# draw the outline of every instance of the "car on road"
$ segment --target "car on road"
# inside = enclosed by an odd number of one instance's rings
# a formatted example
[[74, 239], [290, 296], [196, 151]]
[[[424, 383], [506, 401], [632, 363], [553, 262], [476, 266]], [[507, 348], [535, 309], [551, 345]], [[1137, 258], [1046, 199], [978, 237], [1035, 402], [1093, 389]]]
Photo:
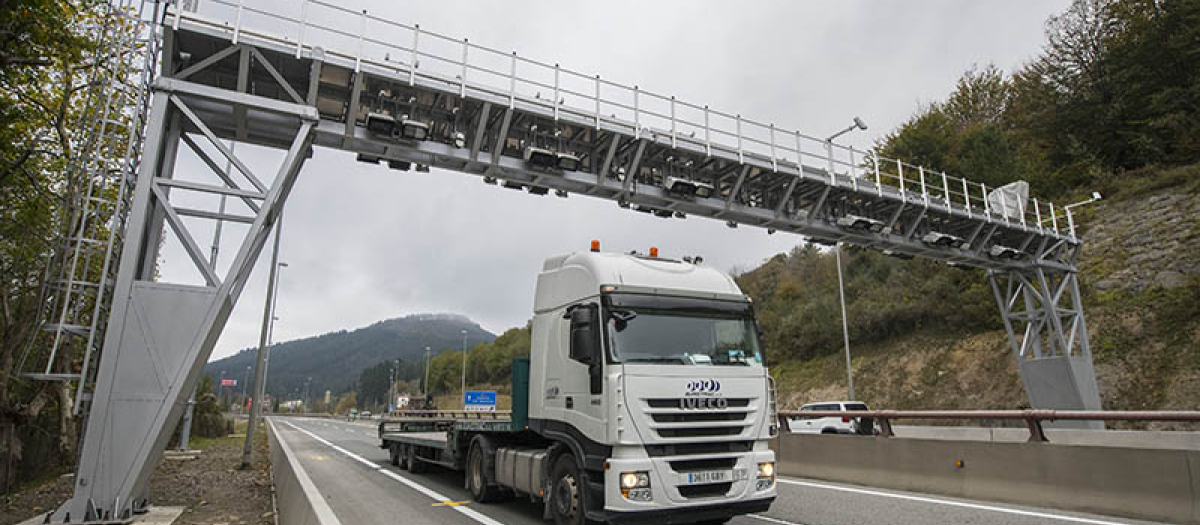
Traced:
[[[874, 423], [872, 418], [843, 416], [839, 417], [800, 417], [789, 418], [788, 424], [792, 433], [874, 435]], [[821, 402], [805, 404], [800, 408], [800, 412], [817, 411], [868, 411], [868, 406], [861, 402], [845, 401], [836, 401], [832, 402]]]

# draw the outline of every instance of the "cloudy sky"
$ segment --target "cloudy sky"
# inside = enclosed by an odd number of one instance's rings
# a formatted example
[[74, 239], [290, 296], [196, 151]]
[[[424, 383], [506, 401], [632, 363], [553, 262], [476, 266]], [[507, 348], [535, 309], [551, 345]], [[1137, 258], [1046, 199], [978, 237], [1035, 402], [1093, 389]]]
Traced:
[[[847, 136], [845, 142], [864, 149], [912, 115], [922, 105], [945, 98], [964, 69], [991, 63], [1011, 72], [1040, 51], [1045, 18], [1066, 8], [1067, 0], [944, 1], [607, 1], [601, 2], [440, 0], [427, 2], [343, 0], [340, 4], [445, 34], [609, 79], [818, 136], [842, 130], [856, 114], [870, 125], [870, 130]], [[530, 319], [535, 278], [544, 257], [587, 248], [590, 239], [599, 239], [606, 250], [625, 251], [658, 246], [664, 255], [702, 254], [708, 264], [724, 270], [748, 269], [800, 242], [800, 238], [751, 228], [728, 229], [721, 222], [697, 218], [664, 220], [618, 208], [615, 203], [573, 195], [567, 199], [534, 196], [483, 184], [478, 178], [451, 172], [403, 173], [355, 162], [351, 154], [319, 148], [305, 166], [285, 210], [280, 259], [288, 263], [281, 276], [275, 341], [359, 327], [382, 319], [422, 312], [464, 313], [496, 334]], [[216, 359], [257, 344], [270, 256], [269, 243], [212, 357]], [[178, 243], [169, 239], [162, 253], [164, 281], [198, 282]], [[241, 148], [247, 162], [267, 180], [280, 156], [275, 152]], [[219, 257], [222, 269], [229, 263], [245, 228], [226, 227]], [[203, 173], [196, 159], [184, 153], [179, 159], [179, 173]], [[198, 244], [211, 245], [211, 230], [193, 222]], [[227, 16], [217, 5], [201, 2], [201, 14]], [[285, 0], [262, 0], [248, 4], [285, 5]]]

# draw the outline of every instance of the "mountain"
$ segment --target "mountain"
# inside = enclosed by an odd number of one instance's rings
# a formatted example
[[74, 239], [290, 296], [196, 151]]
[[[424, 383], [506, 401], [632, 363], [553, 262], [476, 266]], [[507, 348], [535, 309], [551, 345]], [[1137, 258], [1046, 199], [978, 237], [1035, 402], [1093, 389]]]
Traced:
[[[401, 359], [401, 378], [414, 379], [421, 373], [425, 348], [429, 347], [435, 355], [445, 351], [459, 351], [463, 343], [462, 329], [467, 331], [467, 345], [472, 346], [493, 341], [496, 337], [465, 316], [450, 314], [417, 314], [399, 318], [385, 320], [351, 331], [342, 330], [313, 337], [275, 344], [271, 346], [267, 393], [276, 396], [287, 396], [303, 392], [310, 377], [309, 391], [313, 396], [322, 395], [326, 389], [336, 393], [352, 388], [363, 369], [387, 360]], [[207, 363], [204, 372], [218, 382], [220, 378], [237, 379], [239, 392], [248, 375], [247, 367], [253, 367], [257, 349], [250, 347], [232, 356]]]

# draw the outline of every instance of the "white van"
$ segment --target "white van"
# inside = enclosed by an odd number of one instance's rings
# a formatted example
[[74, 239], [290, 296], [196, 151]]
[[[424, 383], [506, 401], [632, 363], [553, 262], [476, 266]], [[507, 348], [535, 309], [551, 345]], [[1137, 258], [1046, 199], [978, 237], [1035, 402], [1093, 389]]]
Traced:
[[[846, 416], [840, 417], [801, 417], [789, 418], [789, 426], [792, 433], [874, 435], [874, 423], [872, 418], [858, 418]], [[806, 404], [801, 407], [799, 411], [868, 411], [868, 407], [863, 402], [843, 401], [823, 402]]]

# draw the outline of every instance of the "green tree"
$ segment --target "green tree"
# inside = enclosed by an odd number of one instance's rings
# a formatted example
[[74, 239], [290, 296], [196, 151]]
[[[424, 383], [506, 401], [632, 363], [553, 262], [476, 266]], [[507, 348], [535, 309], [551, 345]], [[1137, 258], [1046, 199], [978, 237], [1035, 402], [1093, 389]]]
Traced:
[[[121, 21], [104, 15], [109, 3], [96, 0], [8, 0], [0, 2], [0, 277], [0, 494], [17, 480], [17, 472], [32, 473], [67, 466], [74, 456], [78, 429], [71, 410], [74, 390], [70, 383], [44, 384], [21, 379], [17, 355], [31, 347], [38, 332], [39, 313], [45, 305], [40, 298], [44, 276], [51, 275], [58, 261], [53, 252], [59, 235], [70, 235], [72, 222], [67, 204], [79, 202], [88, 178], [67, 172], [68, 163], [82, 149], [78, 123], [83, 122], [86, 95], [100, 84], [93, 81], [95, 74], [112, 72], [119, 75], [123, 58], [100, 55], [97, 35], [124, 31]], [[44, 443], [48, 434], [57, 445], [55, 453], [42, 457], [29, 453], [37, 449], [21, 445], [33, 436], [27, 433], [45, 419], [43, 410], [55, 414], [57, 424], [51, 431], [40, 427], [36, 439]], [[54, 371], [73, 372], [79, 349], [67, 344]], [[9, 467], [21, 463], [15, 472]]]
[[362, 371], [358, 383], [360, 396], [363, 402], [375, 407], [381, 403], [386, 404], [395, 361], [383, 361]]
[[357, 393], [352, 390], [344, 393], [338, 398], [335, 410], [335, 414], [349, 414], [350, 409], [358, 407], [358, 402]]

